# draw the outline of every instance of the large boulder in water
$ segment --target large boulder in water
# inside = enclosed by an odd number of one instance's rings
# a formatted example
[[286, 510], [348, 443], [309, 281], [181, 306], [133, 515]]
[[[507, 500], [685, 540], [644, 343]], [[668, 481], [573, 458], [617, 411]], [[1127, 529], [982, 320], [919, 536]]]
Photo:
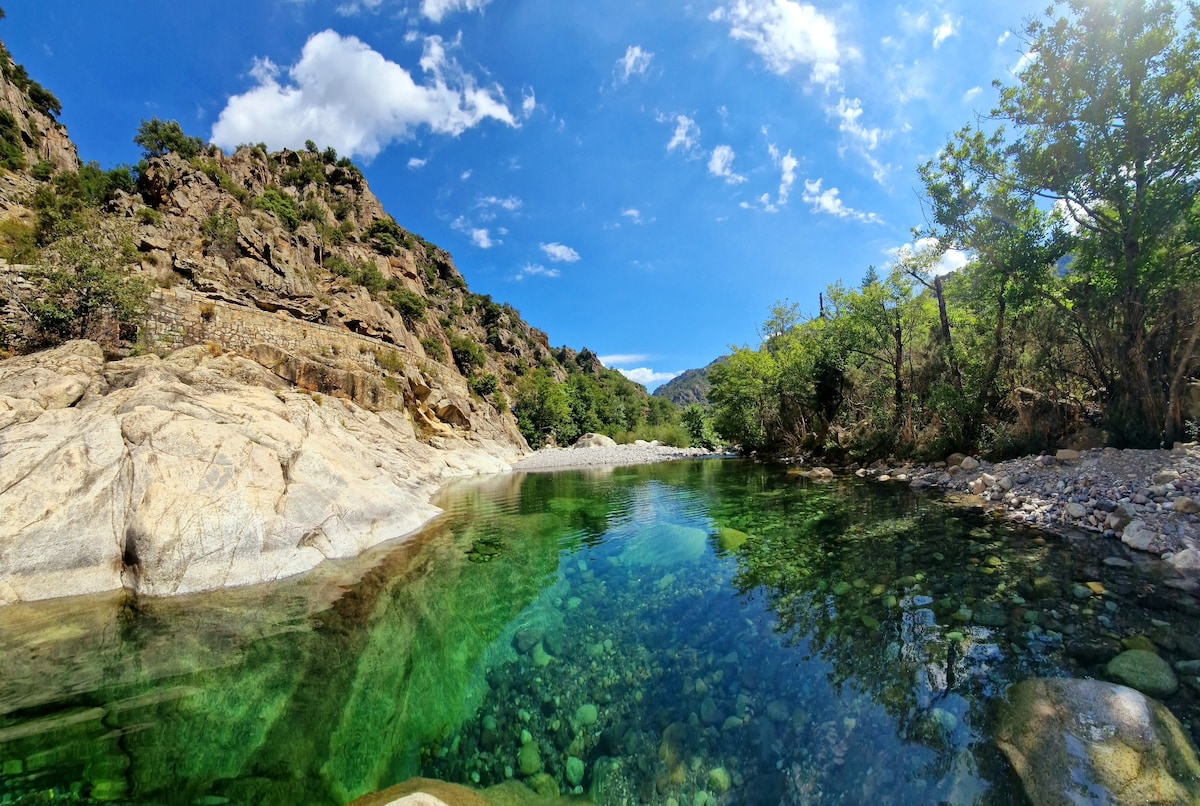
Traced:
[[1200, 804], [1200, 759], [1178, 720], [1160, 703], [1128, 687], [1096, 680], [1056, 679], [1033, 679], [1012, 686], [1000, 708], [996, 741], [1019, 775], [1027, 797], [1032, 804], [1118, 803], [1139, 804]]

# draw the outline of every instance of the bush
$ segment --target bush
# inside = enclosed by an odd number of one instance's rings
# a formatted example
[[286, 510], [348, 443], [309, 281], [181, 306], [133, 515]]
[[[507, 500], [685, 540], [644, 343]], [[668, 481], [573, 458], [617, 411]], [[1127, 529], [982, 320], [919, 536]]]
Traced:
[[177, 121], [163, 121], [153, 117], [150, 121], [142, 120], [133, 142], [142, 147], [145, 158], [158, 157], [173, 152], [190, 161], [200, 155], [204, 145], [200, 137], [192, 137], [185, 134]]
[[26, 166], [26, 161], [23, 150], [20, 130], [16, 120], [7, 110], [0, 110], [0, 168], [11, 170], [20, 170]]
[[498, 385], [498, 379], [494, 374], [488, 373], [471, 376], [468, 380], [468, 385], [471, 390], [481, 398], [485, 398], [497, 391]]
[[255, 200], [255, 207], [276, 215], [287, 229], [294, 232], [300, 224], [300, 213], [295, 200], [278, 189], [273, 187], [269, 187]]
[[683, 409], [680, 416], [682, 425], [689, 435], [691, 445], [705, 448], [710, 450], [716, 446], [717, 438], [708, 415], [700, 405], [692, 404]]
[[158, 211], [148, 207], [139, 207], [135, 213], [135, 217], [139, 223], [156, 226], [161, 226], [163, 223], [163, 215]]
[[419, 340], [427, 356], [436, 361], [441, 362], [445, 361], [445, 350], [443, 344], [439, 339], [432, 337], [426, 337]]
[[390, 349], [381, 349], [375, 351], [375, 359], [380, 368], [389, 372], [398, 373], [404, 371], [405, 365], [398, 352]]
[[43, 160], [38, 161], [30, 170], [31, 177], [38, 181], [46, 182], [53, 177], [55, 169], [53, 163], [48, 160]]
[[366, 240], [379, 252], [384, 255], [394, 255], [397, 251], [406, 241], [406, 235], [404, 231], [391, 217], [382, 219], [375, 219], [368, 227], [365, 233]]
[[389, 292], [389, 300], [394, 308], [409, 322], [416, 322], [423, 318], [427, 307], [427, 301], [418, 294], [408, 289], [399, 289]]
[[206, 254], [213, 254], [221, 256], [228, 262], [232, 262], [238, 255], [237, 242], [239, 231], [237, 220], [229, 209], [218, 209], [209, 215], [201, 225], [201, 231], [207, 238]]
[[289, 169], [283, 172], [281, 179], [284, 185], [289, 185], [301, 189], [310, 185], [323, 185], [327, 182], [322, 162], [317, 159], [303, 159], [298, 167]]
[[639, 440], [650, 442], [656, 440], [662, 444], [674, 447], [685, 448], [692, 446], [690, 434], [683, 426], [674, 424], [653, 426], [643, 425], [632, 431], [619, 432], [614, 438], [618, 443], [629, 444]]
[[99, 341], [114, 341], [122, 327], [137, 325], [145, 314], [149, 286], [144, 279], [133, 275], [121, 263], [123, 256], [113, 250], [94, 246], [81, 239], [72, 239], [59, 247], [59, 266], [40, 273], [41, 294], [30, 310], [41, 334], [48, 340], [55, 341], [72, 338], [92, 338]]
[[9, 263], [20, 264], [33, 262], [38, 257], [36, 229], [14, 217], [0, 221], [0, 253]]
[[456, 336], [450, 339], [450, 349], [456, 365], [464, 375], [469, 375], [474, 369], [483, 367], [486, 362], [486, 356], [483, 348], [468, 337], [462, 336]]
[[49, 117], [56, 119], [61, 114], [62, 108], [61, 103], [55, 95], [36, 82], [30, 80], [26, 90], [27, 96], [34, 107]]

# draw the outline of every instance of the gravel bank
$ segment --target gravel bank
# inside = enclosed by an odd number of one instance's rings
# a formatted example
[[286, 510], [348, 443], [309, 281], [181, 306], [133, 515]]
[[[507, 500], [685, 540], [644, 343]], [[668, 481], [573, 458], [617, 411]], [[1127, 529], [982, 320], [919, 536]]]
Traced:
[[1200, 446], [1186, 443], [1171, 450], [1119, 450], [1108, 448], [1080, 452], [1063, 450], [1054, 455], [1033, 456], [993, 463], [960, 455], [931, 467], [874, 465], [855, 474], [880, 481], [908, 482], [916, 489], [937, 488], [977, 495], [982, 503], [1001, 510], [1008, 519], [1057, 533], [1074, 532], [1092, 533], [1097, 539], [1121, 540], [1128, 548], [1160, 555], [1179, 572], [1178, 587], [1200, 591]]
[[548, 471], [610, 466], [645, 464], [672, 460], [702, 458], [726, 458], [734, 455], [709, 451], [702, 448], [680, 448], [658, 445], [640, 445], [629, 444], [603, 447], [544, 448], [512, 464], [513, 471]]

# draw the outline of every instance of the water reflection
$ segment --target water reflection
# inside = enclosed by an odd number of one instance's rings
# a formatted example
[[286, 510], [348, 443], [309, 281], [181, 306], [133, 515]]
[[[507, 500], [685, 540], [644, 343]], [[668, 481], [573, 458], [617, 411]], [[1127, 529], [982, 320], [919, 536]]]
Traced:
[[[29, 803], [56, 798], [145, 803], [340, 803], [419, 773], [483, 787], [517, 779], [544, 795], [578, 792], [600, 802], [777, 803], [781, 802], [1020, 803], [1013, 779], [990, 743], [990, 705], [1011, 681], [1032, 675], [1097, 674], [1123, 637], [1147, 635], [1170, 660], [1192, 656], [1198, 623], [1195, 599], [1157, 585], [1153, 574], [1097, 555], [1123, 551], [1117, 543], [1082, 546], [1018, 531], [897, 488], [856, 484], [812, 486], [770, 468], [731, 462], [691, 462], [594, 472], [507, 476], [453, 486], [441, 501], [448, 514], [416, 538], [278, 585], [172, 600], [103, 597], [7, 608], [0, 626], [0, 800]], [[1186, 686], [1167, 704], [1194, 726], [1195, 688]]]

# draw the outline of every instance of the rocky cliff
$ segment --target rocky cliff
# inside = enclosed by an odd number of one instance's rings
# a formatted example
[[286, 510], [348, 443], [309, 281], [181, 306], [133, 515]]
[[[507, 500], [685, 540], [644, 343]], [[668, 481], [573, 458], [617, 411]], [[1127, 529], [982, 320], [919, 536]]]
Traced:
[[397, 224], [370, 191], [360, 170], [330, 150], [270, 153], [260, 146], [244, 146], [231, 156], [186, 137], [177, 149], [162, 149], [132, 172], [80, 165], [66, 132], [48, 112], [44, 91], [31, 93], [6, 52], [0, 107], [17, 125], [5, 135], [23, 151], [0, 178], [0, 283], [0, 345], [11, 357], [0, 363], [0, 603], [127, 587], [148, 594], [170, 594], [275, 579], [406, 533], [436, 513], [427, 496], [447, 476], [502, 469], [528, 450], [506, 401], [521, 376], [539, 365], [564, 378], [566, 373], [543, 333], [527, 325], [514, 309], [470, 292], [448, 254]]

